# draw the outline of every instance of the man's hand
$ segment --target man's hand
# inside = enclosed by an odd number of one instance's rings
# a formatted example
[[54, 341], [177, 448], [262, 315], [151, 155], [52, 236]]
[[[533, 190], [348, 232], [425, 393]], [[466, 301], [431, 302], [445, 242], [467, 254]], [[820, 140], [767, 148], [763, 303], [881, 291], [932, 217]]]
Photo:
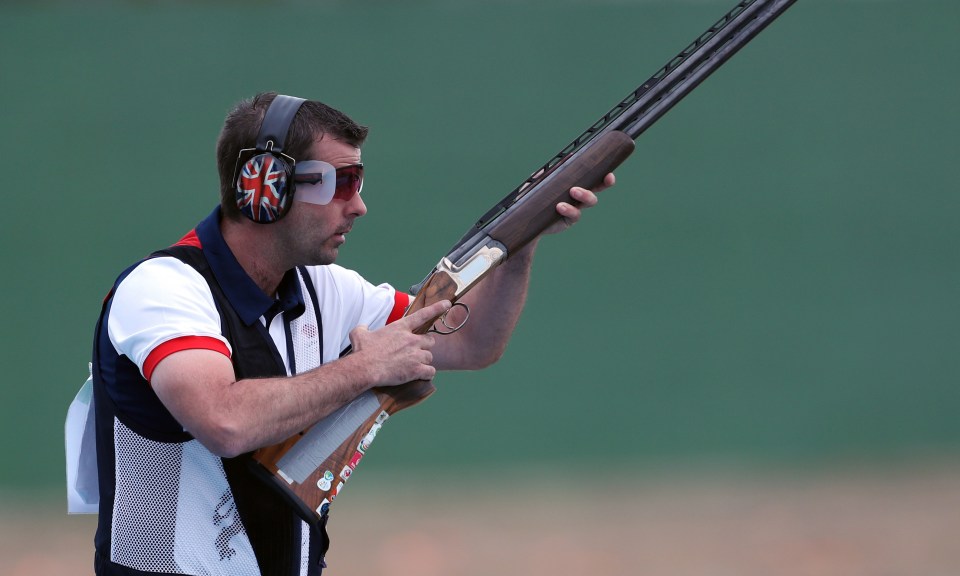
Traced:
[[604, 178], [603, 184], [592, 191], [579, 187], [575, 187], [570, 190], [570, 194], [572, 199], [578, 202], [579, 206], [575, 206], [569, 203], [561, 202], [557, 204], [556, 210], [562, 217], [559, 221], [544, 230], [543, 234], [552, 234], [561, 232], [567, 229], [574, 224], [581, 218], [583, 210], [595, 206], [598, 201], [597, 194], [603, 190], [615, 185], [615, 175], [611, 173]]
[[450, 309], [451, 303], [445, 300], [423, 308], [378, 330], [370, 331], [364, 326], [359, 326], [350, 332], [350, 338], [353, 350], [351, 355], [363, 359], [363, 363], [376, 386], [389, 386], [402, 384], [416, 380], [432, 380], [436, 373], [431, 350], [436, 342], [432, 334], [419, 335], [413, 331], [428, 323]]

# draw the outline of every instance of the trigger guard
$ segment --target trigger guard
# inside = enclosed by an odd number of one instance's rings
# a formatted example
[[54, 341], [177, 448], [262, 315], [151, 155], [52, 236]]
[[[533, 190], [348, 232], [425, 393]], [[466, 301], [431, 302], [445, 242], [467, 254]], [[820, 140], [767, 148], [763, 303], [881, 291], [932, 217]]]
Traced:
[[[441, 335], [450, 335], [460, 330], [467, 322], [470, 316], [470, 308], [465, 304], [460, 302], [456, 302], [445, 312], [440, 316], [439, 320], [446, 330], [440, 330], [436, 328], [436, 322], [427, 333], [433, 333]], [[458, 306], [463, 307], [466, 312], [465, 319], [456, 326], [450, 326], [446, 321], [447, 314]]]

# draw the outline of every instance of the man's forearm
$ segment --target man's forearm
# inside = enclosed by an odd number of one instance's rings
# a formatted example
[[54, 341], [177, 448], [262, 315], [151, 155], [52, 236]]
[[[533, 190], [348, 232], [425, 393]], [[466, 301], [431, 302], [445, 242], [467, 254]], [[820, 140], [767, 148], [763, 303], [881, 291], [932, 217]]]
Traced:
[[[532, 263], [537, 242], [536, 238], [514, 254], [462, 298], [461, 302], [469, 307], [470, 318], [463, 327], [452, 335], [437, 336], [437, 343], [434, 349], [434, 364], [437, 369], [454, 370], [469, 370], [480, 369], [495, 363], [503, 354], [525, 304], [531, 273]], [[456, 326], [465, 318], [466, 313], [460, 306], [449, 311], [447, 325]]]
[[177, 420], [212, 452], [222, 456], [233, 456], [281, 441], [308, 427], [372, 387], [398, 385], [414, 380], [431, 380], [435, 372], [430, 351], [434, 337], [414, 334], [412, 330], [447, 309], [444, 303], [438, 303], [376, 331], [357, 328], [349, 334], [355, 350], [350, 355], [294, 376], [237, 380], [230, 359], [219, 353], [208, 350], [186, 350], [175, 353], [162, 360], [154, 370], [151, 385], [159, 398]]
[[210, 450], [221, 456], [233, 456], [286, 438], [328, 414], [363, 391], [369, 379], [362, 366], [351, 366], [351, 362], [336, 362], [296, 376], [234, 381], [232, 365], [228, 359], [213, 352], [188, 350], [171, 355], [157, 366], [151, 384], [160, 399], [178, 421]]

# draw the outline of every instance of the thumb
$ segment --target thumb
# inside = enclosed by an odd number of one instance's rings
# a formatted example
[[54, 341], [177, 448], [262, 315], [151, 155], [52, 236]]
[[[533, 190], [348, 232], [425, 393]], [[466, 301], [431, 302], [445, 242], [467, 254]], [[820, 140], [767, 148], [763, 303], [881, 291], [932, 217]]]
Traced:
[[349, 339], [351, 343], [352, 351], [357, 351], [360, 344], [360, 340], [362, 339], [362, 335], [369, 331], [367, 325], [361, 325], [356, 326], [349, 334]]

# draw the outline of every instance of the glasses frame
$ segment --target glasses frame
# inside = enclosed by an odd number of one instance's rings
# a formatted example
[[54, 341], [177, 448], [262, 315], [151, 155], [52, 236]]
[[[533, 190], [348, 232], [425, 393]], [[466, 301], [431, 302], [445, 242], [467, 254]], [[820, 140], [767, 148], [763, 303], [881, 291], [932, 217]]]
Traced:
[[[329, 163], [319, 160], [306, 160], [295, 164], [293, 168], [292, 180], [295, 186], [294, 200], [319, 205], [326, 205], [337, 199], [348, 201], [362, 192], [364, 178], [363, 169], [363, 163], [357, 163], [335, 168]], [[349, 170], [359, 172], [359, 183], [355, 189], [346, 194], [338, 184], [343, 173]], [[316, 181], [311, 182], [306, 179], [310, 176], [320, 176], [319, 189]], [[332, 179], [332, 191], [330, 183]], [[319, 168], [319, 173], [315, 170]]]

